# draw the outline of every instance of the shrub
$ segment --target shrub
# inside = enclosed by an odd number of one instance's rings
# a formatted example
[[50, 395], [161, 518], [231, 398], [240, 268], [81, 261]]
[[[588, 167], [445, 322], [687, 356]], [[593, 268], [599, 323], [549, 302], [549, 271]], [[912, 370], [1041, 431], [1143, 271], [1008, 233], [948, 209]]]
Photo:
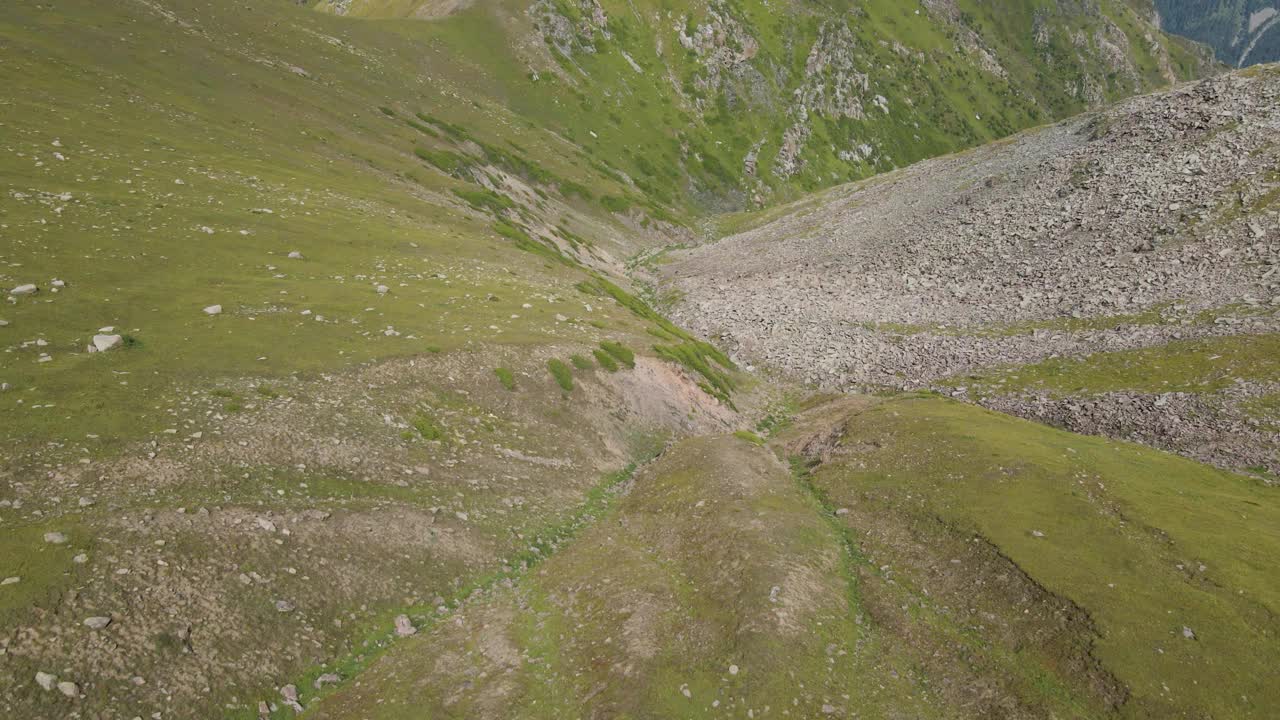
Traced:
[[489, 211], [497, 215], [508, 209], [514, 207], [514, 202], [508, 198], [486, 189], [471, 190], [467, 189], [454, 189], [454, 194], [474, 208], [483, 211]]
[[439, 440], [443, 439], [444, 435], [443, 429], [430, 417], [420, 411], [415, 417], [411, 423], [413, 427], [424, 440]]
[[599, 349], [595, 349], [591, 352], [602, 368], [611, 373], [619, 371], [619, 366], [613, 357], [603, 350]]
[[503, 367], [499, 367], [494, 370], [503, 387], [510, 391], [514, 391], [516, 386], [515, 379], [513, 373], [510, 369]]
[[593, 369], [594, 366], [591, 360], [580, 355], [573, 355], [571, 358], [571, 362], [575, 368], [585, 371]]
[[634, 352], [620, 343], [612, 341], [604, 341], [599, 345], [603, 350], [619, 362], [629, 368], [635, 368]]
[[567, 392], [572, 391], [574, 386], [572, 376], [572, 372], [568, 365], [557, 359], [553, 359], [548, 362], [548, 369], [560, 387]]

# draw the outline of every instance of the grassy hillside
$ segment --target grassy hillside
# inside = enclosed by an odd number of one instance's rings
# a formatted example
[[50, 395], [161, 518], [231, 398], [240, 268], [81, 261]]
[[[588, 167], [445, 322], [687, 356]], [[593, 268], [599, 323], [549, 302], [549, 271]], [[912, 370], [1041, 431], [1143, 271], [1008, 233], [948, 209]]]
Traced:
[[400, 641], [370, 665], [358, 684], [344, 686], [312, 706], [313, 717], [545, 717], [583, 715], [712, 717], [783, 710], [800, 716], [1027, 717], [1266, 717], [1275, 692], [1256, 669], [1276, 662], [1275, 595], [1269, 582], [1269, 556], [1277, 547], [1274, 488], [1137, 446], [1085, 438], [937, 398], [905, 397], [891, 400], [816, 402], [765, 446], [750, 433], [685, 441], [640, 475], [595, 527], [522, 583], [477, 594], [446, 621], [432, 622], [425, 636]]
[[508, 104], [626, 173], [646, 197], [670, 205], [735, 209], [866, 176], [928, 157], [981, 143], [1139, 91], [1205, 73], [1210, 67], [1197, 48], [1159, 33], [1126, 4], [1107, 2], [1083, 9], [1057, 2], [927, 3], [920, 7], [880, 1], [824, 3], [698, 2], [660, 5], [591, 0], [458, 4], [321, 0], [317, 8], [354, 17], [434, 16], [451, 7], [450, 19], [431, 23], [446, 28], [459, 56], [473, 56], [472, 47], [510, 47], [516, 57], [489, 57]]
[[[808, 708], [843, 703], [839, 686], [851, 678], [878, 691], [824, 654], [828, 643], [845, 643], [886, 683], [883, 707], [922, 707], [910, 654], [861, 640], [843, 535], [748, 432], [737, 436], [776, 388], [746, 376], [718, 349], [667, 321], [631, 292], [623, 270], [636, 253], [692, 238], [710, 210], [766, 204], [977, 142], [1198, 71], [1198, 60], [1181, 45], [1155, 36], [1121, 5], [1081, 15], [1047, 2], [1034, 14], [977, 2], [916, 13], [897, 4], [646, 6], [556, 3], [384, 4], [341, 7], [382, 18], [340, 17], [282, 0], [244, 5], [198, 0], [70, 1], [51, 6], [19, 0], [0, 16], [0, 288], [0, 698], [7, 717], [292, 715], [293, 693], [309, 704], [315, 688], [347, 683], [399, 636], [444, 628], [473, 597], [525, 592], [550, 615], [522, 627], [525, 646], [549, 658], [572, 616], [555, 616], [551, 598], [602, 562], [572, 539], [610, 532], [600, 521], [634, 469], [682, 437], [727, 435], [693, 443], [682, 474], [618, 510], [657, 517], [739, 460], [753, 463], [764, 486], [748, 488], [733, 513], [779, 512], [775, 523], [742, 540], [744, 551], [776, 553], [770, 573], [811, 551], [816, 605], [798, 605], [792, 623], [836, 623], [795, 647], [768, 635], [755, 646], [728, 635], [757, 608], [721, 608], [675, 570], [654, 583], [668, 624], [690, 607], [706, 614], [705, 634], [663, 652], [690, 653], [679, 667], [745, 655], [830, 676], [824, 697], [804, 698]], [[686, 517], [678, 538], [648, 524], [625, 542], [664, 544], [666, 555], [617, 564], [618, 580], [738, 537], [721, 516], [706, 528]], [[566, 644], [554, 687], [590, 694], [568, 675], [594, 662], [592, 644]], [[669, 709], [672, 669], [655, 661], [653, 689], [609, 701]], [[685, 573], [754, 587], [765, 575], [723, 579], [718, 568], [692, 563]], [[754, 696], [774, 705], [790, 683], [771, 678]], [[719, 678], [704, 668], [682, 682], [703, 695]], [[96, 336], [120, 336], [117, 347], [89, 353]]]

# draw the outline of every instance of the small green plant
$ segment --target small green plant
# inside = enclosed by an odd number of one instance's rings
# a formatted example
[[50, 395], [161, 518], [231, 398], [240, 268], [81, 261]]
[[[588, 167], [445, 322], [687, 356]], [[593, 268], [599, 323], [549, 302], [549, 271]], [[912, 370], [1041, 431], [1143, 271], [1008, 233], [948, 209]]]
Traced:
[[601, 349], [620, 363], [629, 368], [635, 368], [635, 359], [634, 352], [620, 343], [613, 341], [603, 341], [600, 345]]
[[592, 353], [596, 360], [602, 368], [611, 373], [616, 372], [620, 369], [616, 360], [610, 355], [602, 349], [593, 349]]
[[396, 117], [395, 111], [388, 107], [384, 106], [379, 107], [380, 112], [389, 117]]
[[516, 387], [515, 379], [513, 372], [508, 368], [502, 367], [498, 367], [493, 370], [503, 387], [509, 391], [514, 391]]
[[739, 430], [734, 433], [734, 436], [738, 438], [758, 446], [762, 446], [765, 444], [765, 440], [754, 432], [747, 430]]
[[558, 359], [553, 359], [548, 362], [548, 369], [560, 387], [567, 392], [572, 391], [574, 386], [571, 369], [563, 362]]
[[511, 208], [515, 205], [511, 199], [486, 189], [471, 190], [467, 189], [454, 189], [454, 194], [475, 209], [482, 211], [489, 211], [496, 215], [500, 215], [504, 211]]
[[581, 355], [572, 355], [571, 360], [574, 367], [580, 370], [591, 370], [594, 366], [591, 360]]
[[444, 430], [436, 423], [434, 419], [422, 412], [418, 412], [414, 418], [411, 424], [421, 438], [431, 441], [444, 439]]
[[256, 393], [261, 396], [270, 399], [278, 398], [280, 394], [269, 385], [265, 384], [259, 384], [254, 388]]
[[456, 176], [470, 165], [469, 159], [465, 156], [447, 151], [440, 151], [423, 148], [415, 148], [414, 154], [419, 158], [447, 174]]

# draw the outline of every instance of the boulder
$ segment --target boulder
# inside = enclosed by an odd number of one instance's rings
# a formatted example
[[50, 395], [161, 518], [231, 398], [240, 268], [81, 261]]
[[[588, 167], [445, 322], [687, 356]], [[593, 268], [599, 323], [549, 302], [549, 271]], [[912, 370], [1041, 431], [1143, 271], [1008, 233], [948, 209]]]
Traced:
[[94, 630], [101, 630], [111, 624], [111, 618], [106, 616], [95, 616], [84, 619], [83, 624], [87, 627]]
[[38, 291], [38, 287], [33, 284], [23, 284], [11, 289], [9, 293], [12, 296], [21, 296], [34, 294]]
[[216, 315], [221, 314], [222, 310], [222, 305], [212, 305], [204, 308], [203, 312], [208, 315]]
[[38, 671], [35, 676], [35, 680], [40, 687], [45, 690], [52, 690], [56, 682], [56, 677], [52, 674], [41, 671]]
[[105, 352], [121, 346], [123, 341], [122, 336], [118, 334], [99, 334], [93, 336], [92, 342], [91, 351], [101, 352]]

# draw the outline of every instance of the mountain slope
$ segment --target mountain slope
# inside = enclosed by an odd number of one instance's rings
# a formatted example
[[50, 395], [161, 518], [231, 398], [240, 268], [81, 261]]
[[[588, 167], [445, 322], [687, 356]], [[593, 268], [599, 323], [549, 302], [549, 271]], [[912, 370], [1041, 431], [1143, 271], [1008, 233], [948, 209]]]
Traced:
[[[630, 490], [599, 524], [524, 583], [476, 595], [447, 622], [431, 623], [427, 636], [399, 643], [362, 673], [361, 680], [319, 700], [310, 713], [319, 718], [489, 718], [766, 716], [781, 709], [800, 717], [1266, 717], [1274, 691], [1257, 669], [1277, 661], [1275, 595], [1267, 557], [1279, 544], [1274, 489], [1171, 456], [1119, 443], [1089, 440], [936, 397], [821, 402], [803, 412], [766, 449], [738, 436], [681, 442], [633, 481]], [[1229, 507], [1256, 507], [1241, 520]], [[775, 455], [794, 458], [792, 476]]]
[[747, 231], [698, 248], [667, 254], [658, 269], [679, 302], [676, 317], [730, 347], [734, 357], [788, 370], [828, 388], [929, 387], [1078, 430], [1134, 439], [1274, 479], [1280, 471], [1280, 439], [1273, 410], [1280, 369], [1273, 361], [1280, 318], [1280, 205], [1280, 159], [1274, 139], [1280, 105], [1280, 72], [1268, 65], [1120, 104], [1115, 108], [1016, 136], [1009, 141], [925, 163], [868, 182], [833, 189]]
[[512, 46], [516, 62], [507, 72], [524, 71], [530, 79], [512, 83], [572, 94], [571, 115], [557, 113], [547, 126], [599, 153], [610, 145], [623, 147], [617, 163], [649, 197], [679, 204], [687, 179], [696, 205], [723, 208], [770, 202], [774, 198], [866, 176], [927, 157], [980, 143], [1145, 89], [1202, 74], [1212, 69], [1198, 47], [1163, 34], [1122, 3], [927, 2], [919, 7], [890, 2], [698, 2], [676, 6], [594, 0], [482, 3], [321, 1], [317, 7], [349, 16], [436, 16], [447, 10], [461, 25], [496, 24], [504, 37], [480, 41]]
[[1273, 0], [1156, 0], [1155, 6], [1159, 14], [1159, 25], [1166, 31], [1187, 37], [1211, 46], [1221, 61], [1238, 67], [1280, 61], [1280, 5]]
[[[243, 5], [205, 0], [17, 1], [0, 17], [0, 288], [0, 708], [9, 717], [290, 717], [320, 689], [346, 699], [386, 649], [455, 621], [492, 593], [565, 587], [604, 562], [573, 563], [600, 535], [628, 487], [669, 511], [645, 464], [669, 451], [690, 461], [688, 483], [722, 483], [742, 459], [762, 486], [735, 508], [797, 521], [796, 531], [741, 536], [744, 550], [777, 550], [773, 571], [798, 562], [828, 569], [848, 544], [755, 436], [788, 421], [790, 384], [745, 372], [718, 348], [654, 311], [641, 260], [710, 232], [709, 209], [771, 203], [994, 137], [1168, 80], [1200, 71], [1197, 55], [1112, 5], [1042, 3], [1029, 15], [1021, 4], [839, 5], [641, 7], [603, 6], [603, 28], [592, 5], [489, 3], [379, 6], [438, 20], [338, 17], [283, 0]], [[1111, 707], [1120, 686], [1093, 668], [1060, 675], [1073, 689], [1056, 699], [1021, 684], [1001, 693], [1033, 707]], [[900, 676], [945, 642], [927, 637], [918, 653], [866, 661], [896, 683], [877, 702], [886, 709], [923, 707], [916, 685]], [[856, 602], [834, 594], [851, 586], [849, 569], [816, 583], [841, 640], [856, 640]], [[688, 539], [636, 534], [699, 573], [706, 528], [681, 515]], [[734, 647], [737, 609], [704, 625], [709, 648]], [[812, 669], [831, 666], [825, 647], [809, 641], [780, 656]], [[754, 650], [762, 657], [791, 638], [766, 632]], [[768, 597], [756, 576], [726, 586]], [[1190, 463], [1177, 468], [1190, 477], [1226, 477]], [[1008, 663], [960, 676], [994, 679]], [[763, 138], [752, 176], [746, 153]], [[716, 599], [687, 595], [711, 613]], [[692, 591], [677, 575], [665, 588]]]

